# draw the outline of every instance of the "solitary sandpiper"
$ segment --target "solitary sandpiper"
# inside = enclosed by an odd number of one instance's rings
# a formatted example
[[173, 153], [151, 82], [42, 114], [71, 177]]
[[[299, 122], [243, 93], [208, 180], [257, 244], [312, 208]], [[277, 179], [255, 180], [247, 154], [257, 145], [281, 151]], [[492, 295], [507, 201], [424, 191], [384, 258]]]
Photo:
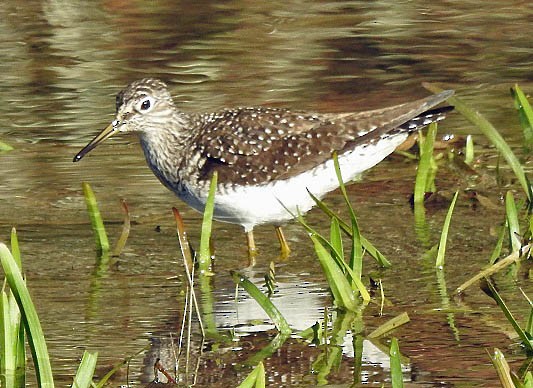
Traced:
[[307, 191], [320, 198], [338, 187], [332, 155], [336, 151], [343, 178], [348, 182], [384, 159], [413, 132], [432, 122], [442, 120], [451, 107], [432, 108], [452, 96], [453, 91], [447, 91], [415, 101], [382, 109], [352, 113], [311, 113], [278, 108], [256, 107], [225, 109], [211, 113], [188, 114], [178, 109], [174, 103], [165, 83], [155, 78], [146, 78], [132, 83], [116, 96], [116, 118], [74, 157], [75, 162], [80, 160], [97, 145], [117, 132], [137, 132], [149, 167], [163, 184], [194, 209], [203, 212], [213, 171], [218, 174], [214, 216], [216, 220], [242, 225], [247, 235], [249, 254], [255, 255], [253, 229], [257, 224], [275, 224], [284, 256], [290, 251], [281, 231], [281, 225], [292, 218], [291, 214], [308, 212], [315, 203]]

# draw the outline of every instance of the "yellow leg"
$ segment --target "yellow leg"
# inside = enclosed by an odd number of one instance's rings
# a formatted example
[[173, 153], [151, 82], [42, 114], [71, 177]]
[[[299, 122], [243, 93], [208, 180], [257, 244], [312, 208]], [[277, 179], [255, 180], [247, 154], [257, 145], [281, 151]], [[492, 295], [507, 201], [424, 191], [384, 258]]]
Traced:
[[290, 249], [287, 242], [280, 225], [275, 227], [277, 237], [279, 241], [280, 245], [280, 251], [281, 251], [280, 256], [283, 260], [289, 257], [290, 253]]
[[247, 244], [248, 248], [248, 252], [249, 266], [251, 267], [255, 265], [255, 258], [257, 255], [257, 249], [255, 243], [253, 232], [253, 230], [251, 230], [246, 232]]

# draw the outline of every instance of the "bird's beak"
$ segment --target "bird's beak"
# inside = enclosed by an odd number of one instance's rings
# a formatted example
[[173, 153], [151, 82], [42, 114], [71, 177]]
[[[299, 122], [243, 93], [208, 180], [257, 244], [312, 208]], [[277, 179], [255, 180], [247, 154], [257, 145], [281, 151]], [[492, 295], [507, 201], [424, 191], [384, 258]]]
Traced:
[[110, 137], [117, 131], [119, 124], [117, 120], [115, 120], [110, 124], [103, 130], [90, 142], [73, 158], [73, 162], [78, 162], [88, 153], [98, 145], [105, 140]]

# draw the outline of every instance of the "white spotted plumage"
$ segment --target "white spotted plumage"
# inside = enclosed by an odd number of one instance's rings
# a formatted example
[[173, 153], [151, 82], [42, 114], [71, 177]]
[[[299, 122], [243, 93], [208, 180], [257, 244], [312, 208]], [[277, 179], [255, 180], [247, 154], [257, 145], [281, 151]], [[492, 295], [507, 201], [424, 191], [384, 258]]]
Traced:
[[249, 232], [257, 225], [269, 223], [279, 225], [292, 218], [291, 213], [306, 212], [315, 204], [308, 191], [320, 198], [339, 186], [333, 166], [332, 152], [337, 152], [344, 181], [350, 181], [385, 158], [412, 132], [432, 122], [441, 120], [450, 108], [430, 109], [450, 97], [454, 92], [448, 91], [419, 100], [378, 110], [339, 114], [296, 112], [287, 109], [258, 107], [227, 109], [212, 113], [188, 114], [177, 109], [164, 83], [155, 79], [144, 79], [133, 83], [118, 94], [116, 120], [81, 151], [74, 159], [78, 160], [113, 132], [138, 132], [148, 165], [165, 186], [196, 210], [202, 211], [205, 204], [208, 186], [214, 171], [218, 173], [218, 184], [215, 199], [215, 219], [241, 225]]

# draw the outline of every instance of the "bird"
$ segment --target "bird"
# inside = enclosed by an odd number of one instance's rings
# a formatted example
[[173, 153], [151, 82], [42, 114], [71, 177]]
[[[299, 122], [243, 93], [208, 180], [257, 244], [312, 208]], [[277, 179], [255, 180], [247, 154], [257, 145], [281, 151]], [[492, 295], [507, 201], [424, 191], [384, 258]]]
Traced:
[[434, 108], [453, 95], [454, 91], [449, 90], [417, 100], [380, 109], [341, 113], [326, 113], [299, 111], [283, 108], [258, 106], [254, 107], [223, 108], [217, 111], [201, 113], [188, 113], [178, 108], [164, 82], [155, 78], [145, 78], [132, 82], [116, 95], [116, 118], [81, 150], [72, 161], [77, 162], [102, 142], [117, 133], [133, 132], [138, 134], [147, 164], [158, 179], [188, 205], [199, 212], [204, 210], [212, 176], [216, 171], [217, 175], [213, 218], [218, 221], [241, 225], [246, 233], [249, 258], [254, 257], [257, 253], [253, 232], [255, 226], [266, 224], [274, 224], [283, 256], [289, 256], [290, 249], [280, 227], [298, 214], [305, 214], [316, 204], [309, 193], [320, 199], [339, 186], [334, 166], [333, 153], [337, 154], [344, 182], [350, 182], [391, 154], [410, 134], [433, 122], [441, 121], [453, 107], [449, 106]]

